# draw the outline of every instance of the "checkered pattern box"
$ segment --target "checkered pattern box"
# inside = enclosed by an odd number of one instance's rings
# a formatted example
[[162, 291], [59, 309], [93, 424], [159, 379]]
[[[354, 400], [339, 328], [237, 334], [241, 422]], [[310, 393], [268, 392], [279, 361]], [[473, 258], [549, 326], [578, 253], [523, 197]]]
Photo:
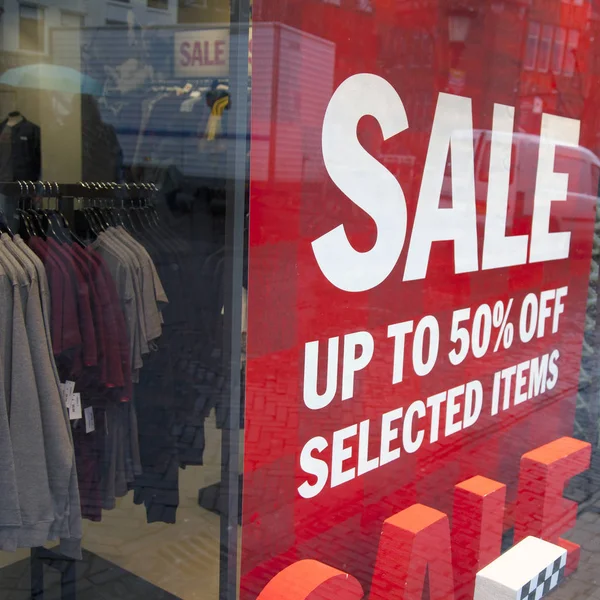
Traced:
[[474, 600], [539, 600], [544, 597], [560, 583], [564, 577], [567, 557], [566, 550], [556, 545], [535, 537], [528, 537], [516, 545], [486, 567], [477, 573]]

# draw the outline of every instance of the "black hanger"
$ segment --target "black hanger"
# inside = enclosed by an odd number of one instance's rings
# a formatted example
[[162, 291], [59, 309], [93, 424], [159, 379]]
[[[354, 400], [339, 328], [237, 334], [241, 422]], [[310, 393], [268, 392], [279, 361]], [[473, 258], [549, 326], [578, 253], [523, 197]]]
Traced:
[[85, 243], [81, 240], [71, 228], [67, 219], [60, 209], [60, 204], [61, 196], [59, 184], [55, 183], [54, 184], [56, 191], [57, 208], [54, 212], [54, 215], [58, 222], [60, 231], [64, 234], [65, 242], [69, 244], [74, 242], [84, 248], [86, 247]]
[[27, 240], [35, 236], [32, 225], [30, 220], [30, 216], [26, 212], [26, 211], [20, 208], [17, 208], [16, 211], [21, 217], [19, 221], [20, 224], [19, 229], [19, 234]]
[[21, 181], [16, 181], [19, 185], [20, 189], [20, 193], [17, 207], [15, 212], [20, 216], [18, 232], [23, 238], [27, 240], [31, 238], [34, 234], [32, 230], [32, 226], [30, 222], [30, 218], [28, 214], [21, 208], [21, 204], [24, 200], [24, 189]]
[[134, 183], [133, 185], [136, 190], [138, 204], [137, 207], [134, 203], [134, 197], [131, 198], [130, 206], [128, 208], [128, 214], [130, 223], [134, 232], [139, 232], [146, 228], [142, 220], [141, 209], [141, 202], [139, 190], [141, 189], [139, 185]]
[[5, 214], [1, 209], [0, 212], [0, 230], [1, 232], [9, 234], [11, 238], [14, 238], [14, 234], [9, 226], [7, 218]]
[[[93, 214], [95, 215], [102, 231], [105, 231], [111, 226], [106, 216], [103, 212], [101, 206], [93, 206], [92, 209]], [[94, 201], [100, 204], [104, 200], [99, 197]], [[96, 184], [93, 184], [95, 190], [96, 188]]]
[[[35, 195], [35, 183], [28, 181], [19, 182], [19, 185], [23, 184], [25, 186], [24, 191], [25, 193], [21, 195], [25, 200], [29, 199], [31, 205], [26, 209], [24, 209], [25, 213], [30, 216], [30, 222], [34, 235], [39, 235], [43, 240], [47, 240], [46, 229], [40, 215], [33, 206], [33, 195]], [[29, 188], [30, 183], [31, 185], [32, 193], [30, 193]]]
[[[54, 239], [55, 239], [59, 242], [70, 244], [70, 239], [64, 230], [58, 216], [58, 210], [49, 208], [38, 211], [45, 216], [51, 233]], [[43, 193], [44, 197], [48, 198], [52, 197], [52, 185], [48, 183], [48, 190], [46, 186], [46, 182], [40, 182], [43, 188]], [[57, 202], [58, 204], [58, 197]]]
[[97, 219], [97, 217], [93, 211], [91, 206], [83, 207], [83, 213], [88, 223], [93, 234], [97, 237], [101, 233], [102, 229], [100, 224]]
[[[120, 208], [116, 206], [116, 194], [113, 198], [113, 203], [110, 208], [113, 221], [115, 226], [119, 226], [127, 229], [123, 218], [123, 214], [121, 211], [125, 212], [124, 207], [124, 201], [121, 195], [121, 206]], [[112, 184], [108, 184], [114, 195], [116, 191], [119, 191], [119, 185], [115, 183], [110, 183]]]

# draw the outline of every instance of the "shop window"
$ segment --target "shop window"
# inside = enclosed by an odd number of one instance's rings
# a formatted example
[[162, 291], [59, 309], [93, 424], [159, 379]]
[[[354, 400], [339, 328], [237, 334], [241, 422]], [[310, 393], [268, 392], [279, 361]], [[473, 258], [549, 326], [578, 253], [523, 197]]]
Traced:
[[42, 8], [30, 5], [20, 5], [19, 22], [19, 45], [21, 50], [40, 52], [44, 52], [45, 48], [45, 34], [44, 11]]
[[76, 13], [72, 13], [64, 10], [61, 14], [61, 24], [63, 27], [74, 28], [82, 28], [84, 24], [84, 19], [82, 15]]
[[552, 72], [557, 75], [562, 73], [565, 50], [566, 36], [566, 32], [565, 28], [559, 27], [555, 32], [552, 55]]
[[564, 62], [563, 73], [566, 76], [572, 76], [575, 72], [577, 59], [576, 55], [579, 43], [579, 31], [575, 30], [570, 30], [568, 33], [568, 37]]
[[536, 22], [530, 22], [526, 46], [526, 50], [524, 62], [524, 68], [527, 70], [533, 70], [535, 67], [538, 49], [538, 45], [540, 32], [540, 24]]
[[553, 30], [553, 26], [547, 24], [543, 26], [539, 47], [537, 66], [539, 71], [546, 72], [549, 70], [552, 44]]

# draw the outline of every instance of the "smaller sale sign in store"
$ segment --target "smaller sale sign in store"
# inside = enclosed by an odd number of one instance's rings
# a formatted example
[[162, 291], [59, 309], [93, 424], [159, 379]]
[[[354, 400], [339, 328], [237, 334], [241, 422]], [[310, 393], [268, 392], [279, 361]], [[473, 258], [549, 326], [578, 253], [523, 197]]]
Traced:
[[[317, 184], [303, 180], [305, 169], [284, 181], [276, 169], [263, 169], [264, 153], [253, 154], [253, 171], [272, 175], [251, 181], [248, 348], [243, 523], [242, 596], [249, 598], [361, 597], [369, 589], [371, 598], [421, 598], [427, 568], [431, 598], [473, 598], [476, 573], [500, 554], [503, 531], [514, 530], [515, 542], [534, 536], [567, 549], [566, 572], [576, 568], [579, 550], [560, 538], [574, 522], [574, 509], [561, 498], [567, 479], [586, 468], [590, 446], [572, 439], [596, 209], [597, 180], [589, 180], [596, 158], [580, 145], [581, 121], [559, 115], [542, 113], [538, 132], [515, 134], [515, 108], [498, 102], [489, 107], [490, 120], [480, 123], [471, 98], [436, 91], [430, 127], [422, 148], [410, 141], [411, 123], [401, 94], [387, 79], [370, 73], [357, 73], [342, 80], [321, 104], [298, 114], [307, 145], [318, 130], [323, 171]], [[421, 170], [418, 185], [409, 185], [384, 165], [386, 150], [410, 147]], [[309, 595], [329, 578], [329, 567], [359, 587], [323, 596]], [[266, 111], [254, 109], [252, 126], [264, 131]], [[293, 573], [278, 589], [268, 587], [283, 573]], [[311, 568], [288, 571], [310, 559]], [[261, 59], [255, 44], [255, 74]]]

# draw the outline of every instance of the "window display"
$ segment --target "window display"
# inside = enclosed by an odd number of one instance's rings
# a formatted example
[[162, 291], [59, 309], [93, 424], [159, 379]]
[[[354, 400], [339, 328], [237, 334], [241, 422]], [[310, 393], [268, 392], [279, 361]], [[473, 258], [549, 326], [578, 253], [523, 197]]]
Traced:
[[600, 345], [598, 313], [600, 154], [598, 115], [600, 15], [592, 0], [229, 0], [3, 1], [0, 14], [0, 598], [10, 600], [238, 600], [406, 600], [591, 599], [599, 597], [600, 550]]
[[[236, 245], [236, 261], [243, 261], [243, 229], [232, 237], [232, 221], [245, 214], [246, 162], [232, 167], [234, 153], [247, 154], [247, 122], [237, 114], [249, 106], [249, 79], [230, 69], [230, 54], [248, 53], [248, 10], [244, 22], [227, 0], [180, 8], [177, 2], [78, 3], [45, 1], [35, 7], [6, 1], [0, 13], [0, 199], [0, 438], [0, 491], [4, 499], [0, 517], [0, 598], [216, 598], [236, 591], [235, 528], [231, 544], [226, 529], [238, 521], [240, 499], [227, 482], [240, 477], [236, 432], [244, 421], [232, 418], [231, 398], [240, 398], [241, 350], [234, 354], [228, 344], [245, 294], [242, 277], [231, 283], [232, 246]], [[182, 70], [180, 53], [190, 39], [190, 71]], [[237, 363], [236, 388], [231, 387]]]
[[592, 2], [398, 2], [375, 0], [369, 3], [256, 0], [253, 6], [248, 331], [240, 597], [244, 598], [403, 599], [593, 598], [598, 592], [598, 465], [597, 244], [599, 171], [596, 100], [598, 16]]

